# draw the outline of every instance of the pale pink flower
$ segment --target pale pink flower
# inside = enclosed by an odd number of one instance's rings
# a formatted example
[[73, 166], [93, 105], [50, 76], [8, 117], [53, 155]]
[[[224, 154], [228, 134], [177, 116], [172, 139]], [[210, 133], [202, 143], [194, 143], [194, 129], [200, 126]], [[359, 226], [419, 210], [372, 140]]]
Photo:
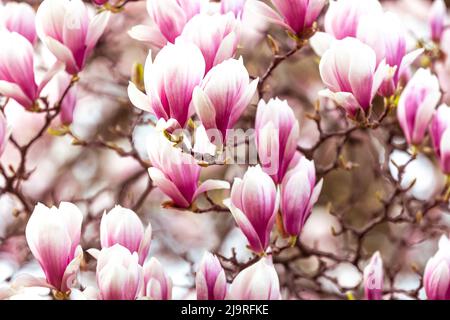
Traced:
[[232, 12], [236, 18], [238, 18], [242, 17], [242, 14], [245, 6], [246, 0], [221, 0], [220, 3], [220, 13], [225, 14], [229, 12]]
[[387, 12], [379, 15], [370, 15], [361, 20], [357, 32], [357, 38], [371, 47], [375, 51], [377, 58], [377, 65], [383, 61], [391, 68], [379, 90], [380, 94], [385, 97], [389, 97], [395, 94], [399, 83], [402, 76], [407, 72], [409, 67], [424, 51], [423, 49], [417, 49], [407, 54], [407, 32], [400, 19], [397, 15], [391, 12]]
[[288, 171], [282, 182], [280, 189], [280, 208], [284, 229], [287, 235], [295, 238], [300, 234], [305, 224], [311, 213], [313, 207], [319, 198], [323, 183], [323, 178], [316, 185], [316, 172], [314, 162], [302, 157], [298, 164], [292, 169]]
[[280, 300], [281, 298], [279, 279], [276, 271], [273, 265], [271, 258], [263, 257], [258, 262], [243, 270], [238, 274], [231, 284], [229, 293], [227, 298], [230, 300]]
[[364, 270], [364, 286], [365, 298], [368, 300], [382, 300], [383, 292], [383, 279], [384, 275], [383, 270], [383, 262], [379, 252], [376, 252], [372, 257], [369, 263]]
[[431, 34], [431, 39], [438, 43], [440, 42], [446, 26], [447, 14], [447, 10], [445, 2], [442, 0], [435, 0], [431, 8], [429, 15], [429, 23]]
[[225, 61], [211, 69], [197, 88], [195, 88], [193, 96], [193, 103], [196, 111], [203, 125], [207, 129], [218, 129], [222, 135], [223, 142], [226, 143], [227, 131], [233, 128], [240, 117], [255, 95], [258, 83], [258, 78], [249, 83], [250, 79], [248, 72], [243, 63], [242, 57], [239, 60], [231, 59]]
[[317, 19], [326, 3], [326, 0], [271, 0], [277, 11], [274, 10], [263, 2], [261, 1], [252, 1], [252, 10], [271, 22], [280, 25], [293, 34], [300, 35], [312, 27], [314, 23]]
[[349, 37], [356, 37], [359, 23], [365, 19], [369, 15], [377, 15], [382, 13], [382, 7], [378, 0], [331, 0], [324, 21], [325, 32], [331, 35], [336, 39], [340, 40]]
[[170, 300], [172, 297], [172, 281], [169, 276], [167, 276], [162, 265], [156, 258], [152, 257], [148, 262], [146, 262], [143, 268], [144, 274], [144, 297], [149, 299], [156, 300]]
[[16, 32], [20, 34], [26, 38], [30, 43], [34, 44], [36, 41], [35, 12], [33, 8], [29, 4], [25, 3], [13, 2], [8, 2], [2, 8], [0, 2], [0, 26], [4, 26], [8, 30], [11, 32]]
[[138, 256], [136, 252], [132, 254], [128, 249], [116, 243], [113, 247], [103, 248], [100, 252], [98, 256], [96, 274], [97, 283], [100, 293], [99, 298], [103, 300], [134, 300], [140, 296], [143, 284], [143, 269], [138, 262]]
[[69, 74], [77, 74], [84, 68], [87, 58], [93, 50], [96, 44], [106, 28], [110, 14], [108, 10], [91, 17], [87, 7], [81, 0], [44, 0], [39, 7], [36, 16], [36, 25], [38, 35], [42, 41], [58, 60], [65, 64], [66, 70]]
[[0, 158], [3, 153], [10, 136], [10, 129], [8, 125], [7, 121], [3, 114], [4, 113], [0, 113]]
[[191, 106], [193, 89], [200, 83], [204, 76], [205, 72], [205, 62], [202, 53], [194, 44], [178, 40], [176, 44], [167, 44], [158, 54], [153, 62], [150, 51], [145, 63], [144, 80], [146, 94], [142, 93], [131, 81], [128, 87], [128, 94], [133, 105], [140, 109], [154, 114], [157, 118], [166, 120], [175, 119], [181, 127], [185, 126], [193, 111], [193, 107]]
[[210, 190], [223, 189], [229, 189], [228, 182], [216, 180], [207, 180], [199, 185], [199, 180], [201, 168], [191, 154], [183, 152], [180, 148], [176, 148], [161, 132], [155, 131], [148, 139], [147, 147], [148, 153], [152, 166], [149, 170], [150, 177], [155, 185], [161, 189], [167, 196], [169, 196], [176, 206], [183, 208], [189, 207], [198, 196]]
[[230, 13], [225, 15], [217, 14], [212, 15], [204, 14], [199, 14], [195, 16], [186, 24], [180, 37], [185, 40], [193, 42], [201, 51], [205, 60], [207, 72], [213, 67], [226, 60], [235, 56], [239, 40], [239, 24], [234, 15]]
[[320, 92], [320, 95], [331, 99], [339, 106], [344, 108], [350, 116], [355, 116], [360, 109], [367, 114], [369, 111], [373, 100], [384, 79], [388, 69], [384, 61], [377, 64], [377, 58], [373, 49], [359, 40], [354, 38], [346, 38], [344, 39], [335, 41], [322, 57], [319, 68], [322, 79], [328, 89]]
[[432, 74], [430, 70], [426, 69], [419, 69], [408, 83], [400, 97], [397, 110], [397, 117], [406, 139], [410, 145], [420, 145], [425, 136], [427, 128], [432, 118], [434, 111], [440, 100], [441, 94], [439, 82], [436, 76]]
[[434, 116], [431, 123], [429, 130], [435, 152], [439, 160], [441, 168], [445, 175], [450, 175], [450, 107], [446, 105], [441, 105], [435, 112]]
[[270, 235], [274, 225], [277, 211], [278, 211], [278, 198], [277, 189], [272, 179], [258, 166], [254, 167], [249, 167], [242, 180], [236, 177], [231, 190], [231, 198], [224, 200], [224, 204], [229, 208], [237, 224], [248, 240], [250, 249], [259, 254], [263, 254], [269, 246], [270, 242]]
[[197, 300], [224, 300], [226, 296], [227, 292], [227, 284], [225, 272], [220, 263], [219, 259], [215, 256], [208, 252], [207, 251], [204, 255], [199, 268], [196, 275], [196, 284]]
[[297, 145], [300, 134], [300, 130], [298, 122], [292, 109], [286, 101], [275, 98], [266, 103], [262, 99], [258, 105], [255, 124], [256, 137], [255, 135], [256, 144], [261, 165], [264, 171], [271, 176], [275, 183], [280, 183], [285, 175], [297, 149]]
[[71, 203], [62, 202], [58, 208], [55, 207], [49, 208], [42, 204], [38, 204], [35, 208], [30, 218], [26, 227], [26, 236], [29, 248], [34, 256], [40, 264], [45, 274], [48, 286], [65, 293], [70, 290], [76, 277], [83, 254], [79, 245], [83, 215], [75, 205]]
[[48, 82], [60, 68], [60, 64], [55, 64], [45, 75], [39, 85], [37, 85], [35, 78], [33, 45], [21, 35], [15, 32], [11, 32], [4, 30], [0, 32], [0, 43], [2, 43], [2, 50], [0, 50], [0, 94], [15, 100], [25, 108], [29, 110], [33, 108], [42, 90]]
[[424, 271], [423, 282], [427, 298], [430, 300], [450, 300], [450, 243], [447, 237], [444, 234], [439, 241], [439, 248], [433, 257], [428, 260]]
[[147, 257], [150, 248], [152, 233], [152, 228], [150, 222], [145, 230], [141, 221], [135, 212], [129, 209], [123, 208], [121, 206], [117, 206], [103, 215], [100, 224], [100, 238], [102, 248], [107, 248], [112, 246], [115, 244], [119, 244], [128, 249], [132, 253], [136, 252], [139, 256], [139, 262], [142, 266]]
[[77, 103], [77, 95], [78, 89], [76, 84], [71, 86], [66, 94], [66, 91], [70, 84], [72, 80], [72, 76], [68, 74], [64, 71], [62, 71], [55, 75], [53, 79], [49, 83], [47, 87], [45, 88], [45, 92], [48, 92], [47, 99], [50, 106], [55, 107], [60, 102], [60, 116], [61, 122], [65, 125], [70, 125], [73, 121], [74, 113]]

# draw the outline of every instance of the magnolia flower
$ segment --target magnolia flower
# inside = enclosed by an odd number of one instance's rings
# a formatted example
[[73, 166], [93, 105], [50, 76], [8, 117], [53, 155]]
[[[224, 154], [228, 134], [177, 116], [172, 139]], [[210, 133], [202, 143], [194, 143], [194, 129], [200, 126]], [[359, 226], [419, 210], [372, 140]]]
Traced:
[[7, 121], [3, 114], [4, 113], [0, 113], [0, 158], [3, 153], [10, 135], [10, 129], [8, 125]]
[[352, 38], [346, 38], [334, 42], [330, 48], [324, 54], [320, 62], [320, 73], [323, 81], [328, 88], [320, 92], [320, 95], [330, 98], [338, 105], [344, 108], [350, 116], [355, 116], [361, 108], [366, 114], [371, 107], [372, 101], [381, 85], [386, 73], [387, 67], [383, 60], [377, 67], [377, 60], [375, 52], [368, 46], [359, 40]]
[[70, 203], [62, 202], [58, 208], [54, 207], [48, 208], [42, 204], [38, 204], [35, 208], [30, 218], [26, 227], [26, 238], [31, 252], [41, 265], [46, 277], [46, 283], [43, 281], [35, 283], [40, 286], [45, 286], [50, 287], [60, 292], [65, 293], [70, 290], [76, 277], [83, 254], [81, 247], [79, 245], [83, 215], [75, 205]]
[[98, 257], [96, 273], [97, 283], [100, 293], [99, 295], [101, 300], [134, 300], [140, 296], [143, 284], [143, 270], [138, 261], [138, 256], [136, 252], [132, 254], [129, 250], [116, 243], [114, 246], [107, 248], [103, 248], [100, 252]]
[[231, 191], [231, 198], [224, 200], [224, 204], [229, 208], [237, 224], [248, 240], [250, 249], [259, 254], [263, 254], [269, 246], [270, 238], [270, 233], [273, 228], [278, 208], [278, 196], [276, 187], [272, 179], [258, 166], [249, 168], [245, 174], [243, 179], [235, 178]]
[[172, 280], [166, 275], [162, 266], [156, 258], [152, 257], [148, 262], [146, 262], [143, 268], [144, 272], [144, 296], [149, 299], [156, 300], [170, 300], [172, 296]]
[[106, 28], [110, 14], [108, 11], [104, 11], [91, 18], [86, 5], [80, 0], [44, 0], [39, 7], [36, 16], [36, 23], [37, 33], [42, 41], [57, 59], [65, 64], [66, 70], [69, 74], [75, 75], [82, 70], [88, 57]]
[[431, 8], [429, 15], [429, 24], [431, 32], [431, 37], [433, 41], [439, 43], [441, 39], [445, 29], [447, 16], [447, 9], [444, 0], [435, 0]]
[[404, 75], [410, 65], [423, 53], [424, 49], [418, 49], [407, 54], [406, 41], [406, 30], [396, 14], [390, 12], [378, 15], [370, 15], [361, 20], [357, 32], [357, 38], [368, 45], [375, 51], [377, 58], [377, 63], [381, 63], [384, 60], [391, 69], [385, 80], [381, 86], [379, 91], [382, 96], [389, 97], [393, 95], [397, 89], [398, 84], [402, 75]]
[[228, 299], [233, 300], [280, 300], [281, 296], [278, 276], [271, 259], [264, 257], [256, 263], [245, 269], [238, 274], [231, 284]]
[[349, 37], [356, 37], [359, 23], [365, 19], [370, 15], [375, 16], [382, 13], [382, 7], [378, 0], [331, 0], [324, 21], [325, 32], [331, 35], [336, 39], [340, 40]]
[[176, 206], [183, 208], [188, 208], [199, 195], [208, 191], [218, 189], [229, 189], [228, 182], [216, 180], [208, 180], [199, 185], [198, 184], [201, 168], [190, 154], [184, 153], [181, 149], [174, 147], [170, 141], [160, 132], [156, 131], [149, 137], [147, 147], [148, 153], [152, 166], [149, 170], [150, 177], [155, 185], [161, 189], [166, 195], [170, 197]]
[[311, 213], [312, 208], [317, 201], [321, 192], [323, 183], [323, 178], [316, 184], [316, 174], [313, 160], [312, 162], [303, 157], [296, 166], [287, 173], [282, 182], [280, 190], [281, 191], [280, 208], [284, 231], [287, 235], [296, 238], [301, 232], [305, 224]]
[[218, 129], [222, 136], [223, 142], [226, 142], [227, 131], [234, 126], [255, 95], [258, 83], [258, 78], [249, 83], [249, 74], [243, 63], [242, 57], [239, 60], [231, 59], [225, 61], [211, 69], [199, 86], [195, 88], [193, 95], [193, 102], [196, 111], [203, 125], [207, 129]]
[[128, 87], [128, 94], [130, 99], [134, 106], [145, 111], [153, 113], [159, 119], [175, 119], [181, 127], [184, 127], [192, 113], [191, 103], [193, 90], [200, 83], [204, 76], [205, 72], [205, 62], [201, 52], [194, 44], [178, 40], [176, 44], [169, 44], [162, 49], [157, 55], [153, 62], [150, 52], [145, 63], [144, 78], [145, 90], [147, 95], [142, 92], [131, 81]]
[[439, 82], [436, 76], [432, 74], [430, 70], [424, 69], [419, 69], [408, 83], [400, 97], [397, 110], [397, 117], [406, 139], [410, 145], [419, 145], [423, 140], [428, 126], [432, 118], [435, 109], [440, 100], [441, 96]]
[[61, 69], [60, 65], [56, 64], [47, 72], [39, 85], [36, 84], [34, 68], [34, 52], [32, 44], [26, 38], [15, 32], [10, 32], [4, 30], [0, 32], [0, 43], [2, 43], [2, 50], [0, 50], [0, 94], [15, 100], [25, 108], [29, 109], [33, 108], [42, 90], [55, 73]]
[[269, 100], [267, 104], [262, 99], [258, 105], [255, 124], [256, 138], [256, 143], [258, 154], [263, 170], [272, 177], [275, 183], [281, 183], [282, 180], [294, 156], [297, 149], [297, 143], [300, 135], [300, 131], [298, 122], [293, 111], [287, 102], [277, 98]]
[[214, 66], [230, 58], [234, 57], [236, 52], [239, 41], [239, 36], [238, 23], [232, 13], [224, 15], [218, 14], [211, 15], [203, 14], [199, 14], [193, 17], [186, 25], [180, 37], [183, 39], [193, 42], [201, 51], [206, 63], [206, 73]]
[[107, 248], [112, 246], [118, 244], [128, 249], [132, 253], [138, 253], [139, 258], [139, 262], [142, 266], [147, 257], [150, 248], [152, 233], [152, 228], [150, 223], [144, 231], [144, 227], [141, 221], [135, 212], [129, 209], [123, 208], [121, 206], [117, 206], [110, 211], [102, 216], [100, 227], [100, 239], [102, 248]]
[[238, 18], [242, 17], [242, 15], [246, 1], [247, 0], [224, 0], [220, 1], [220, 13], [225, 14], [229, 12], [232, 12], [236, 18]]
[[450, 244], [449, 240], [446, 236], [442, 236], [439, 242], [439, 249], [432, 258], [430, 258], [426, 265], [424, 272], [423, 283], [428, 300], [450, 300]]
[[208, 0], [147, 0], [147, 10], [151, 19], [152, 24], [151, 26], [139, 25], [132, 28], [129, 33], [131, 37], [135, 38], [136, 40], [149, 42], [158, 47], [163, 47], [167, 42], [171, 43], [175, 43], [175, 39], [182, 33], [185, 26], [193, 17], [207, 9], [208, 5]]
[[204, 255], [200, 265], [200, 267], [196, 275], [196, 282], [197, 300], [224, 300], [227, 292], [227, 285], [226, 276], [224, 271], [217, 257], [208, 252], [207, 251]]
[[450, 175], [450, 107], [446, 105], [441, 105], [435, 113], [430, 126], [429, 130], [435, 152], [440, 162], [441, 168], [445, 175]]
[[253, 8], [257, 13], [272, 23], [279, 24], [293, 34], [300, 35], [312, 27], [326, 3], [326, 0], [273, 0], [271, 1], [277, 10], [277, 12], [261, 1], [252, 1]]
[[45, 90], [46, 94], [48, 92], [47, 96], [47, 100], [50, 106], [55, 107], [60, 102], [60, 116], [61, 122], [65, 125], [70, 125], [73, 121], [74, 113], [77, 103], [77, 89], [76, 85], [72, 85], [66, 93], [67, 88], [70, 86], [72, 80], [72, 76], [68, 74], [64, 71], [57, 74], [49, 83]]
[[8, 2], [2, 8], [0, 3], [0, 27], [2, 26], [11, 32], [16, 32], [20, 34], [26, 38], [30, 43], [34, 44], [36, 41], [35, 12], [35, 11], [28, 3]]
[[382, 300], [383, 290], [383, 262], [379, 252], [376, 252], [372, 257], [369, 263], [364, 270], [364, 286], [365, 296], [367, 300]]

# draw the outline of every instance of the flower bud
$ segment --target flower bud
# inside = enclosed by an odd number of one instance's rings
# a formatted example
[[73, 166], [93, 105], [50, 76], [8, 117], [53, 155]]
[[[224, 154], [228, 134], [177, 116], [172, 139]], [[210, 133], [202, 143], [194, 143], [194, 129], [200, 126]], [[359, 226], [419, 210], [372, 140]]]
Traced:
[[442, 0], [435, 0], [431, 8], [429, 16], [429, 24], [431, 32], [431, 39], [437, 43], [440, 43], [443, 34], [445, 29], [447, 16], [447, 10], [445, 2]]
[[427, 262], [424, 272], [423, 282], [427, 298], [430, 300], [450, 300], [450, 242], [446, 236], [442, 236], [439, 242], [439, 248], [435, 255]]
[[200, 265], [200, 267], [196, 275], [196, 282], [197, 300], [224, 300], [227, 292], [227, 285], [226, 276], [224, 271], [217, 257], [208, 252], [207, 251], [204, 255]]
[[26, 227], [26, 236], [29, 248], [34, 256], [40, 264], [45, 274], [47, 281], [52, 287], [61, 292], [67, 292], [70, 288], [78, 270], [83, 253], [79, 245], [83, 215], [75, 205], [71, 203], [62, 202], [58, 208], [54, 207], [48, 208], [42, 204], [38, 204], [35, 208], [30, 218]]
[[149, 261], [145, 263], [144, 268], [144, 296], [150, 299], [155, 300], [170, 300], [172, 297], [172, 280], [166, 275], [162, 266], [156, 258], [152, 257]]
[[297, 149], [297, 144], [300, 134], [300, 130], [298, 122], [293, 111], [286, 101], [275, 98], [266, 103], [262, 99], [258, 105], [255, 124], [256, 136], [256, 143], [258, 154], [263, 170], [272, 177], [275, 183], [281, 183], [282, 180], [291, 163]]
[[419, 69], [408, 83], [400, 97], [397, 110], [397, 117], [406, 139], [410, 145], [420, 145], [425, 137], [426, 130], [432, 118], [435, 109], [441, 98], [441, 93], [438, 78], [426, 69]]
[[100, 252], [98, 257], [96, 274], [97, 282], [100, 292], [100, 298], [103, 300], [135, 300], [139, 295], [142, 289], [143, 281], [143, 273], [142, 268], [138, 262], [138, 257], [137, 253], [132, 253], [127, 249], [116, 243], [114, 246], [107, 248], [103, 248]]
[[107, 248], [117, 244], [119, 244], [126, 248], [132, 253], [136, 252], [139, 256], [139, 262], [142, 266], [147, 257], [150, 247], [152, 232], [151, 224], [148, 224], [146, 231], [138, 216], [131, 210], [117, 206], [108, 212], [104, 214], [101, 220], [100, 227], [100, 238], [102, 248]]
[[372, 257], [369, 263], [364, 270], [364, 286], [365, 296], [367, 300], [382, 300], [383, 292], [383, 276], [384, 278], [383, 269], [383, 262], [379, 252], [376, 252]]
[[233, 281], [230, 288], [228, 299], [233, 300], [280, 300], [281, 296], [278, 276], [272, 262], [271, 258], [264, 257], [256, 263], [245, 269], [240, 272]]
[[313, 160], [312, 162], [303, 157], [296, 166], [287, 173], [283, 180], [280, 188], [281, 192], [280, 210], [283, 222], [284, 231], [288, 236], [297, 237], [301, 232], [312, 210], [312, 208], [318, 199], [323, 185], [323, 180], [320, 180], [316, 186], [316, 174]]
[[272, 179], [259, 166], [250, 167], [245, 174], [243, 179], [235, 178], [231, 191], [231, 198], [224, 201], [224, 203], [230, 210], [237, 224], [248, 240], [250, 249], [259, 254], [263, 254], [269, 246], [271, 231], [273, 228], [278, 208], [278, 196], [276, 187]]
[[441, 105], [435, 112], [434, 116], [431, 123], [429, 131], [431, 136], [432, 141], [435, 152], [439, 160], [442, 171], [447, 175], [450, 175], [450, 107], [446, 105]]
[[257, 79], [249, 83], [249, 74], [243, 63], [242, 57], [239, 60], [231, 59], [225, 61], [211, 69], [199, 86], [194, 90], [193, 101], [196, 111], [205, 129], [218, 129], [222, 136], [222, 142], [226, 143], [227, 130], [232, 129], [246, 108], [250, 103], [256, 92], [258, 81]]

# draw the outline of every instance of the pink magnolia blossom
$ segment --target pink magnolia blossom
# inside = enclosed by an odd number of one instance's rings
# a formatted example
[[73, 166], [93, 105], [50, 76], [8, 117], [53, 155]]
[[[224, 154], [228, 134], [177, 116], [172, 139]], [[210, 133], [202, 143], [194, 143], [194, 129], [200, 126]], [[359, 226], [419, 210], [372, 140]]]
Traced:
[[207, 73], [212, 67], [226, 60], [235, 56], [239, 40], [239, 24], [234, 15], [230, 13], [225, 15], [217, 14], [212, 15], [204, 14], [199, 14], [195, 16], [186, 24], [180, 37], [195, 44], [201, 51], [205, 60]]
[[149, 170], [150, 177], [155, 185], [161, 189], [166, 195], [170, 197], [176, 206], [183, 208], [189, 207], [198, 196], [208, 191], [218, 189], [229, 189], [228, 182], [216, 180], [207, 180], [199, 185], [199, 180], [201, 168], [190, 154], [184, 152], [179, 148], [174, 147], [172, 143], [160, 132], [156, 131], [149, 137], [147, 147], [148, 153], [152, 166]]
[[277, 98], [269, 100], [268, 104], [261, 100], [258, 105], [255, 124], [256, 137], [255, 137], [258, 154], [263, 170], [272, 177], [275, 183], [280, 183], [289, 167], [297, 149], [297, 143], [300, 136], [300, 130], [298, 122], [293, 111], [287, 102]]
[[263, 2], [261, 1], [253, 1], [252, 6], [253, 10], [272, 23], [279, 24], [293, 34], [300, 35], [312, 27], [314, 23], [317, 19], [323, 8], [326, 3], [326, 0], [271, 0], [277, 11], [274, 10]]
[[151, 19], [152, 24], [150, 26], [140, 25], [133, 27], [130, 31], [130, 36], [137, 40], [149, 42], [158, 47], [163, 47], [167, 42], [171, 43], [175, 43], [176, 38], [182, 33], [185, 26], [192, 18], [198, 14], [206, 11], [208, 6], [208, 0], [147, 0], [147, 10]]
[[246, 108], [250, 103], [256, 92], [258, 82], [258, 78], [249, 83], [250, 77], [241, 57], [239, 60], [231, 59], [225, 61], [211, 69], [199, 86], [195, 88], [193, 96], [193, 103], [196, 111], [203, 125], [207, 129], [218, 129], [222, 136], [223, 142], [226, 142], [227, 130], [232, 129]]
[[121, 206], [117, 206], [110, 211], [102, 216], [100, 227], [100, 239], [102, 248], [107, 248], [117, 244], [119, 244], [126, 248], [132, 253], [138, 253], [139, 258], [139, 262], [142, 266], [147, 257], [150, 248], [152, 233], [152, 228], [150, 223], [145, 230], [141, 221], [135, 212], [129, 209], [123, 208]]
[[83, 215], [75, 205], [70, 203], [62, 202], [58, 208], [55, 207], [49, 208], [42, 204], [38, 204], [35, 208], [30, 218], [26, 227], [26, 236], [29, 248], [34, 256], [40, 264], [45, 274], [48, 286], [65, 293], [71, 288], [75, 279], [83, 254], [81, 247], [79, 245]]
[[238, 274], [231, 284], [229, 294], [227, 298], [230, 300], [280, 300], [281, 298], [279, 279], [276, 271], [273, 265], [271, 258], [264, 257], [256, 263], [245, 269]]
[[407, 32], [401, 21], [397, 15], [391, 12], [387, 12], [379, 15], [370, 15], [361, 20], [357, 32], [357, 38], [371, 47], [376, 53], [378, 65], [384, 60], [390, 69], [379, 90], [380, 94], [385, 97], [389, 97], [395, 94], [397, 87], [402, 76], [407, 72], [409, 67], [424, 51], [423, 49], [417, 49], [407, 54]]
[[400, 97], [397, 110], [397, 117], [406, 139], [410, 145], [420, 145], [425, 136], [427, 128], [432, 118], [435, 109], [439, 102], [441, 97], [441, 93], [438, 78], [427, 69], [419, 69], [408, 83]]
[[224, 200], [224, 204], [229, 208], [237, 224], [248, 240], [250, 249], [259, 254], [263, 254], [269, 246], [271, 231], [273, 228], [278, 208], [278, 196], [276, 187], [272, 179], [258, 166], [249, 168], [242, 179], [236, 177], [231, 190], [231, 198]]
[[93, 0], [91, 1], [97, 5], [103, 5], [109, 1], [110, 0]]
[[13, 2], [8, 2], [2, 8], [0, 2], [0, 27], [3, 26], [11, 32], [16, 32], [20, 34], [26, 38], [30, 43], [34, 44], [36, 41], [35, 12], [33, 8], [29, 4], [25, 3]]
[[446, 105], [441, 105], [435, 113], [430, 126], [429, 130], [435, 152], [440, 162], [441, 168], [445, 175], [450, 175], [450, 107]]
[[365, 19], [369, 15], [377, 15], [382, 13], [382, 7], [378, 0], [331, 0], [324, 20], [325, 32], [331, 35], [336, 39], [340, 40], [349, 37], [356, 37], [359, 23]]
[[108, 10], [91, 17], [87, 7], [81, 0], [44, 0], [39, 7], [36, 16], [36, 25], [38, 35], [42, 41], [58, 60], [64, 63], [69, 74], [77, 74], [84, 68], [87, 58], [93, 50], [96, 44], [106, 28], [110, 14]]
[[208, 252], [207, 251], [204, 255], [199, 268], [196, 275], [196, 282], [197, 300], [224, 300], [226, 296], [227, 292], [227, 285], [226, 276], [224, 271], [217, 257]]
[[442, 0], [435, 0], [431, 8], [429, 16], [429, 23], [431, 34], [432, 40], [438, 43], [440, 42], [446, 26], [447, 14], [447, 10], [445, 2]]
[[450, 242], [446, 236], [442, 236], [439, 242], [439, 248], [435, 255], [427, 262], [424, 272], [423, 282], [427, 298], [430, 300], [450, 300]]
[[99, 295], [102, 300], [134, 300], [140, 296], [143, 284], [143, 269], [138, 262], [138, 256], [136, 252], [132, 254], [129, 250], [119, 244], [115, 244], [114, 246], [108, 248], [104, 248], [100, 251], [97, 262], [96, 277], [98, 286], [100, 293]]
[[10, 136], [10, 129], [8, 126], [7, 120], [3, 114], [4, 113], [0, 113], [0, 158], [3, 153], [5, 149], [7, 142]]
[[367, 300], [382, 300], [383, 292], [383, 276], [384, 278], [383, 269], [383, 262], [379, 252], [376, 252], [372, 257], [369, 263], [364, 270], [364, 286], [365, 296]]
[[305, 224], [311, 213], [312, 208], [317, 201], [321, 192], [323, 183], [323, 178], [316, 184], [316, 174], [314, 162], [310, 161], [303, 157], [296, 166], [287, 173], [282, 182], [280, 189], [281, 193], [280, 200], [280, 208], [284, 229], [287, 235], [295, 238], [300, 234]]
[[169, 44], [162, 49], [157, 55], [153, 62], [150, 52], [145, 63], [144, 78], [145, 90], [147, 94], [142, 93], [131, 81], [128, 87], [128, 94], [131, 101], [136, 107], [153, 114], [159, 119], [175, 119], [181, 127], [185, 126], [189, 118], [192, 114], [193, 109], [191, 105], [193, 90], [203, 79], [205, 72], [205, 62], [202, 53], [194, 44], [178, 40], [176, 44]]
[[319, 68], [322, 79], [328, 89], [320, 92], [320, 95], [332, 99], [338, 105], [344, 108], [350, 116], [355, 116], [360, 108], [367, 114], [372, 104], [372, 101], [381, 85], [385, 77], [388, 68], [383, 60], [377, 65], [377, 58], [373, 49], [359, 40], [354, 38], [346, 38], [344, 39], [335, 41], [322, 57]]
[[172, 297], [172, 280], [166, 274], [163, 267], [160, 263], [156, 258], [152, 257], [148, 262], [146, 262], [143, 268], [144, 272], [144, 297], [154, 300], [170, 300]]
[[15, 100], [25, 108], [30, 109], [34, 108], [37, 100], [42, 90], [55, 73], [61, 68], [59, 64], [55, 64], [45, 75], [38, 86], [36, 83], [35, 77], [33, 45], [26, 38], [15, 32], [10, 32], [4, 30], [0, 32], [0, 43], [2, 43], [2, 50], [0, 50], [0, 94]]
[[224, 0], [220, 1], [220, 13], [225, 14], [231, 12], [233, 13], [236, 18], [238, 18], [242, 17], [242, 14], [245, 6], [246, 0]]

